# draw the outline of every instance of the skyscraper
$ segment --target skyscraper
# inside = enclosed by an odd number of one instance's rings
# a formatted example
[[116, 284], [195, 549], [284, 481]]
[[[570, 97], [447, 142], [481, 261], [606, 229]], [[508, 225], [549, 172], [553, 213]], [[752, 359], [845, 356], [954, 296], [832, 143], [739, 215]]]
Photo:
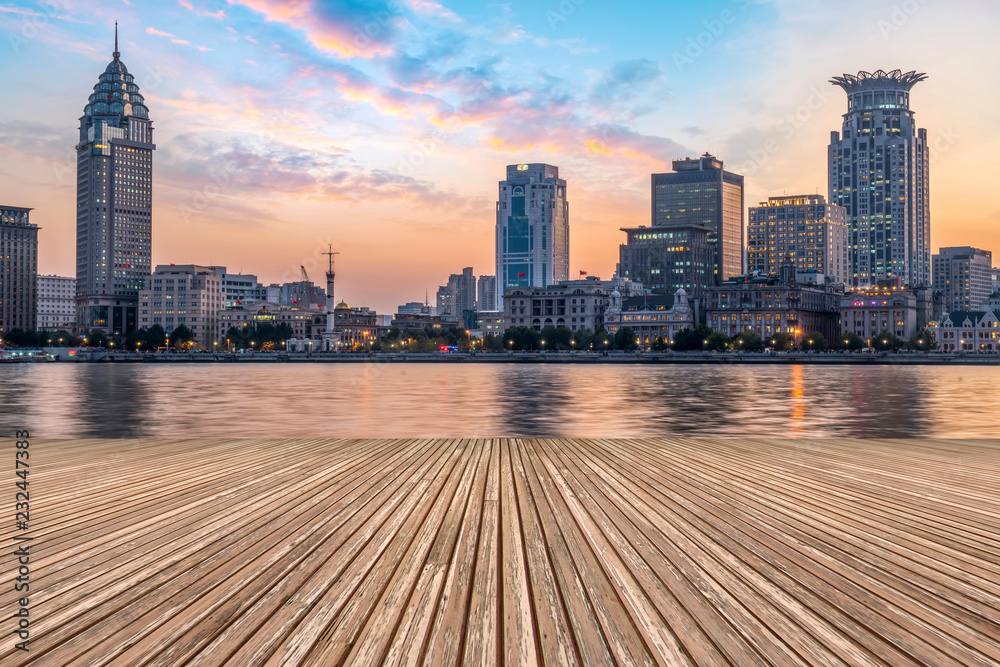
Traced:
[[138, 292], [143, 288], [151, 266], [151, 210], [153, 130], [141, 92], [120, 57], [116, 25], [114, 58], [100, 76], [80, 119], [79, 142], [76, 147], [78, 163], [77, 202], [77, 270], [76, 297], [78, 326], [84, 334], [97, 328], [111, 335], [123, 335], [137, 328]]
[[711, 275], [714, 283], [743, 274], [744, 229], [743, 224], [743, 176], [724, 170], [724, 162], [707, 153], [699, 158], [673, 161], [673, 173], [652, 174], [652, 225], [656, 228], [703, 227], [709, 231], [708, 241], [715, 245], [715, 260]]
[[37, 307], [37, 263], [38, 227], [30, 223], [29, 214], [32, 209], [12, 206], [0, 206], [0, 334], [15, 328], [32, 329], [36, 327]]
[[878, 71], [874, 73], [863, 72], [833, 78], [830, 82], [843, 88], [848, 96], [848, 109], [844, 117], [842, 133], [832, 132], [828, 155], [830, 203], [845, 207], [850, 231], [851, 283], [862, 286], [876, 285], [880, 279], [897, 278], [901, 285], [928, 286], [931, 281], [928, 148], [926, 129], [917, 129], [910, 105], [910, 88], [926, 78], [926, 74]]
[[757, 207], [749, 207], [748, 238], [748, 272], [759, 271], [763, 276], [778, 275], [781, 263], [790, 256], [798, 272], [814, 272], [832, 278], [834, 282], [848, 283], [848, 230], [846, 224], [846, 209], [827, 203], [822, 195], [798, 195], [794, 196], [771, 197]]
[[566, 196], [566, 181], [559, 178], [558, 167], [538, 163], [507, 166], [507, 179], [499, 182], [499, 198], [497, 202], [496, 245], [497, 307], [501, 308], [504, 289], [519, 286], [545, 287], [569, 278], [569, 206]]

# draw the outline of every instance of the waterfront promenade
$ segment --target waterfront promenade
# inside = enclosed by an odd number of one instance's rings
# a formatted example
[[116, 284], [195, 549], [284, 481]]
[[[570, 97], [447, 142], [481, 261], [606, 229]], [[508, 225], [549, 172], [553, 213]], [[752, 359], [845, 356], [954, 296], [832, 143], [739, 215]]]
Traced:
[[[738, 440], [407, 439], [403, 440], [120, 440], [32, 441], [32, 536], [31, 653], [17, 653], [10, 633], [0, 652], [2, 665], [259, 665], [412, 664], [993, 665], [1000, 662], [1000, 440]], [[5, 586], [1, 603], [12, 610], [14, 593]]]
[[265, 352], [239, 353], [197, 352], [143, 353], [100, 350], [75, 350], [71, 357], [67, 348], [45, 348], [58, 361], [77, 363], [97, 362], [130, 363], [284, 363], [531, 363], [578, 364], [748, 364], [784, 365], [795, 364], [828, 365], [959, 365], [1000, 366], [1000, 354], [930, 353], [881, 353], [871, 354], [824, 352], [780, 352], [764, 353], [742, 352], [531, 352], [439, 352], [417, 353], [365, 352], [311, 353]]

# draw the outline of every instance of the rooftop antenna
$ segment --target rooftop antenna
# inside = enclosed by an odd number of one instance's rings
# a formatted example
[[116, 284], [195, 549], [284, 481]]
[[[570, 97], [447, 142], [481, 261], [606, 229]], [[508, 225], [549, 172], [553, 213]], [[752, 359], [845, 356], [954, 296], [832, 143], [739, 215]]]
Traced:
[[120, 56], [118, 41], [118, 23], [116, 20], [115, 25], [115, 46], [113, 56], [117, 60]]

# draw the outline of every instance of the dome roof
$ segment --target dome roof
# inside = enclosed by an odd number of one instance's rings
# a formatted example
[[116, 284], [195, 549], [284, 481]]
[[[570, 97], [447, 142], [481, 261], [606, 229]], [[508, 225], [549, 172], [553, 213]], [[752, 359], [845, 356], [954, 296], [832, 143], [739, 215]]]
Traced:
[[116, 26], [115, 49], [112, 60], [100, 76], [84, 110], [85, 116], [108, 116], [148, 118], [148, 109], [133, 76], [128, 71], [126, 66], [120, 59], [117, 40], [117, 24]]
[[337, 304], [336, 309], [349, 309], [350, 307], [345, 301], [341, 301], [341, 302]]

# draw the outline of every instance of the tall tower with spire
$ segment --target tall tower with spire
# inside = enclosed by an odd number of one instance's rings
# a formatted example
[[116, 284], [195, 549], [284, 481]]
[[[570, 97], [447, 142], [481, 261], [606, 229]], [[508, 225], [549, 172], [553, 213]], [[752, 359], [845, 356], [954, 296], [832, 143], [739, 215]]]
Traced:
[[78, 162], [77, 201], [77, 324], [83, 336], [96, 328], [112, 336], [121, 336], [143, 326], [137, 309], [138, 295], [151, 268], [153, 128], [143, 96], [120, 56], [116, 22], [113, 58], [99, 78], [80, 118], [79, 141], [76, 146]]

